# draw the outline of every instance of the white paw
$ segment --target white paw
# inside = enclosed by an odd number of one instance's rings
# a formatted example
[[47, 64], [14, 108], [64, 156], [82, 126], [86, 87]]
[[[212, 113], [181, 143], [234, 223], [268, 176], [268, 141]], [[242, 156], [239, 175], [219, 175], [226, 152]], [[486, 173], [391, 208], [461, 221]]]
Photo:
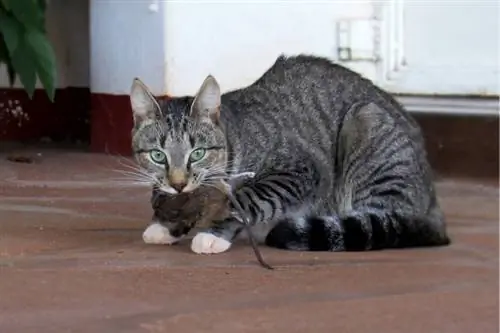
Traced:
[[167, 245], [173, 244], [179, 241], [183, 237], [175, 237], [171, 236], [169, 230], [165, 227], [158, 223], [153, 223], [145, 230], [142, 236], [145, 243], [148, 244], [169, 244]]
[[232, 243], [224, 239], [216, 236], [212, 234], [204, 232], [199, 232], [192, 240], [191, 247], [192, 251], [198, 254], [214, 254], [223, 252], [229, 249]]

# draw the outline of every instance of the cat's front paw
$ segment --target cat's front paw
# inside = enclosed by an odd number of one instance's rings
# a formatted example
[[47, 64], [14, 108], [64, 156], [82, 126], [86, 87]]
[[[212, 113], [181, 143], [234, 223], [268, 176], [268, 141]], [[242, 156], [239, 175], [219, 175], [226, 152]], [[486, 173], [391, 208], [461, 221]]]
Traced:
[[231, 247], [231, 242], [228, 241], [220, 237], [218, 237], [210, 233], [204, 232], [200, 232], [194, 237], [192, 241], [191, 246], [192, 251], [198, 254], [212, 254], [221, 253], [226, 251]]
[[159, 223], [154, 223], [149, 225], [143, 233], [142, 238], [143, 236], [143, 241], [147, 244], [163, 244], [170, 245], [175, 243], [179, 241], [182, 237], [176, 237], [172, 236], [167, 228]]

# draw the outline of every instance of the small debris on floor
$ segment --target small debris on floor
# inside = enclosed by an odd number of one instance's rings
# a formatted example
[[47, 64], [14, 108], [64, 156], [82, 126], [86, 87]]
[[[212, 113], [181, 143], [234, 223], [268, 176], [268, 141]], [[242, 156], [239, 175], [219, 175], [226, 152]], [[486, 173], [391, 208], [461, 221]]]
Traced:
[[12, 162], [19, 163], [27, 163], [29, 164], [34, 163], [34, 159], [33, 158], [29, 156], [17, 155], [9, 155], [8, 157], [7, 155], [7, 160]]

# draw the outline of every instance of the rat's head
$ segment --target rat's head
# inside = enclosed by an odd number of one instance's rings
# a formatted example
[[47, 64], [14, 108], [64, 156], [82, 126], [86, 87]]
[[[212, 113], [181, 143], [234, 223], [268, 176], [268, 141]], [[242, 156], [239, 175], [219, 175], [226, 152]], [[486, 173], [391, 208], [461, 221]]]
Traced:
[[219, 121], [221, 98], [219, 85], [212, 76], [208, 76], [195, 97], [183, 97], [175, 98], [165, 101], [156, 99], [146, 86], [136, 78], [133, 83], [130, 96], [134, 120], [134, 127], [132, 133], [132, 145], [135, 158], [142, 168], [145, 175], [160, 191], [171, 194], [191, 192], [203, 184], [214, 184], [224, 173], [227, 161], [226, 140]]

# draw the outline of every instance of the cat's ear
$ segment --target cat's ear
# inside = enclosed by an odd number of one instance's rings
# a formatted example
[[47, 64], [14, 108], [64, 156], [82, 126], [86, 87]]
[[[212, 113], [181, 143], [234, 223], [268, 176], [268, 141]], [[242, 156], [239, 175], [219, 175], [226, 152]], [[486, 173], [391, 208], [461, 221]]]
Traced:
[[209, 75], [204, 81], [201, 87], [196, 95], [191, 107], [190, 116], [196, 119], [204, 120], [208, 119], [215, 123], [219, 120], [221, 101], [221, 96], [219, 84], [213, 76]]
[[143, 82], [136, 78], [135, 77], [131, 88], [130, 99], [133, 113], [134, 121], [136, 125], [140, 123], [145, 120], [155, 120], [160, 111], [160, 108], [157, 101], [153, 95]]

